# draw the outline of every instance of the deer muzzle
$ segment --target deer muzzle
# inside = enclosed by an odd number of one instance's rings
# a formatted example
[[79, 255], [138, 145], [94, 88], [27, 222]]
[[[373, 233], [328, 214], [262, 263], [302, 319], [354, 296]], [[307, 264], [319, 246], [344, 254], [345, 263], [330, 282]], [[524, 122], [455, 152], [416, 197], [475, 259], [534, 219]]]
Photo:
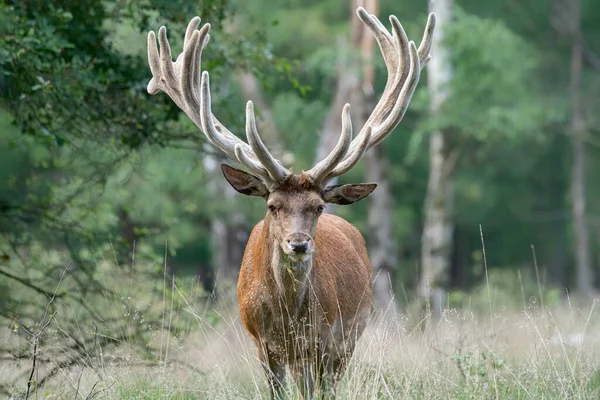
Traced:
[[311, 236], [305, 233], [297, 232], [291, 234], [286, 237], [282, 246], [284, 251], [293, 261], [300, 262], [306, 261], [314, 252], [315, 248], [314, 241]]

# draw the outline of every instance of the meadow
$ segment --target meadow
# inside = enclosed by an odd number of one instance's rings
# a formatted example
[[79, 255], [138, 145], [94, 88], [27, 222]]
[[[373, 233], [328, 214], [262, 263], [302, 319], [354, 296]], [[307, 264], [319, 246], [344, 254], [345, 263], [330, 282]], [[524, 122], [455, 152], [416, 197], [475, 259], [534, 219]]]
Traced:
[[[592, 399], [600, 397], [600, 325], [598, 301], [585, 302], [546, 288], [526, 273], [496, 273], [492, 271], [486, 283], [468, 293], [449, 293], [447, 309], [439, 321], [434, 321], [416, 301], [402, 300], [407, 305], [401, 314], [394, 316], [384, 311], [374, 313], [345, 375], [337, 389], [338, 399]], [[232, 288], [215, 299], [205, 299], [197, 283], [163, 275], [162, 295], [149, 289], [146, 281], [134, 279], [137, 266], [132, 264], [129, 277], [115, 275], [114, 261], [99, 261], [102, 280], [123, 296], [105, 296], [95, 309], [104, 311], [105, 328], [100, 328], [86, 320], [74, 304], [56, 307], [39, 343], [36, 368], [32, 381], [30, 398], [72, 399], [83, 398], [110, 399], [249, 399], [268, 398], [267, 383], [256, 355], [256, 348], [241, 327]], [[0, 380], [9, 398], [23, 398], [32, 368], [32, 340], [18, 335], [16, 323], [1, 330], [0, 347], [15, 350], [0, 363]], [[301, 399], [299, 392], [289, 379], [287, 399]], [[88, 347], [76, 357], [67, 358], [77, 346]], [[101, 342], [102, 337], [112, 337], [112, 342]], [[68, 273], [61, 284], [69, 285]], [[126, 333], [141, 331], [141, 337]], [[152, 312], [157, 317], [150, 322]]]

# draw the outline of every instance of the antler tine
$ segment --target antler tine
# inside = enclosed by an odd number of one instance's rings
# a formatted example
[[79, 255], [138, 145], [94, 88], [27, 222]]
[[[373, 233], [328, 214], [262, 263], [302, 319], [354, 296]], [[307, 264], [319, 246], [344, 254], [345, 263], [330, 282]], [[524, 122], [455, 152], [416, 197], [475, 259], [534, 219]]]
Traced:
[[159, 85], [161, 73], [161, 69], [159, 59], [159, 54], [155, 34], [152, 30], [148, 35], [148, 58], [149, 64], [153, 78], [149, 82], [147, 87], [147, 91], [151, 94], [157, 94], [160, 90]]
[[346, 154], [352, 140], [352, 126], [350, 114], [350, 104], [345, 104], [342, 113], [342, 131], [338, 142], [330, 154], [307, 172], [307, 174], [311, 176], [315, 182], [319, 183], [324, 181], [331, 171], [336, 167]]
[[356, 11], [359, 18], [369, 29], [375, 37], [379, 45], [386, 64], [389, 62], [398, 62], [392, 57], [390, 60], [390, 56], [395, 53], [394, 48], [393, 38], [378, 19], [373, 15], [368, 13], [363, 7], [359, 7]]
[[328, 181], [335, 177], [340, 176], [346, 173], [352, 169], [360, 160], [363, 156], [367, 150], [371, 136], [371, 128], [367, 127], [363, 136], [357, 146], [356, 151], [343, 161], [338, 164], [325, 178], [322, 182]]
[[[212, 113], [209, 79], [208, 72], [201, 72], [201, 59], [202, 51], [209, 41], [210, 24], [204, 24], [199, 31], [200, 17], [195, 17], [188, 24], [184, 40], [184, 49], [173, 64], [171, 51], [165, 27], [161, 27], [158, 34], [159, 50], [155, 33], [151, 31], [148, 35], [148, 59], [153, 78], [150, 81], [147, 89], [150, 94], [155, 94], [161, 91], [165, 92], [188, 116], [204, 133], [209, 142], [262, 178], [268, 184], [273, 185], [289, 173], [268, 151], [258, 136], [250, 135], [254, 141], [252, 146], [246, 143], [231, 132], [216, 119]], [[252, 112], [251, 120], [254, 126], [254, 116]]]
[[[196, 58], [200, 41], [204, 39], [200, 37], [200, 31], [194, 31], [184, 48], [182, 69], [180, 79], [180, 87], [187, 107], [196, 110], [200, 108], [200, 104], [198, 96], [198, 92], [194, 91], [194, 87], [198, 87], [199, 76], [196, 70], [199, 68], [198, 58]], [[208, 31], [208, 25], [203, 26], [203, 34], [206, 35]]]
[[159, 30], [158, 40], [161, 48], [160, 57], [161, 70], [163, 77], [166, 81], [167, 85], [172, 84], [176, 81], [172, 59], [171, 49], [167, 37], [166, 31], [167, 31], [165, 26], [162, 26]]
[[[210, 24], [205, 24], [199, 31], [194, 30], [184, 47], [182, 72], [181, 77], [181, 87], [187, 102], [192, 105], [194, 109], [199, 109], [200, 105], [199, 99], [200, 89], [201, 73], [200, 62], [203, 48], [208, 41], [209, 37], [208, 33], [210, 29]], [[188, 29], [194, 24], [192, 20]]]
[[204, 71], [201, 76], [200, 105], [200, 112], [201, 128], [209, 141], [212, 144], [224, 152], [229, 156], [235, 159], [235, 145], [240, 144], [245, 152], [251, 151], [248, 145], [240, 140], [236, 140], [227, 135], [223, 135], [223, 130], [221, 125], [217, 126], [212, 115], [209, 76], [208, 72]]
[[431, 57], [430, 52], [432, 45], [432, 40], [436, 22], [436, 17], [434, 13], [429, 13], [428, 19], [426, 27], [420, 44], [418, 49], [419, 59], [421, 63], [421, 70], [428, 63]]
[[[189, 23], [186, 29], [186, 33], [185, 34], [183, 48], [185, 49], [187, 46], [187, 44], [198, 27], [201, 21], [200, 17], [196, 16]], [[205, 26], [207, 25], [211, 26], [209, 24], [205, 24]]]
[[369, 145], [370, 148], [378, 144], [386, 138], [402, 119], [407, 109], [415, 89], [419, 81], [421, 68], [420, 67], [417, 48], [414, 42], [410, 40], [409, 44], [410, 58], [410, 67], [408, 75], [397, 99], [391, 111], [385, 120], [380, 125], [373, 128], [372, 136]]
[[262, 165], [267, 170], [273, 181], [280, 182], [291, 172], [284, 168], [281, 165], [270, 153], [257, 132], [255, 121], [254, 110], [252, 101], [248, 101], [246, 108], [246, 129], [247, 139], [254, 153]]
[[[409, 40], [403, 27], [397, 18], [392, 15], [389, 19], [392, 26], [393, 37], [396, 41], [398, 61], [395, 69], [392, 63], [388, 68], [388, 84], [391, 80], [394, 89], [396, 90], [406, 78], [409, 72], [406, 67], [408, 61], [410, 56], [409, 47]], [[393, 60], [395, 58], [389, 57]]]
[[259, 163], [248, 157], [247, 153], [243, 151], [243, 150], [240, 144], [236, 144], [234, 149], [237, 160], [241, 164], [250, 170], [259, 177], [266, 183], [270, 183], [271, 179], [269, 174], [267, 170], [261, 165]]

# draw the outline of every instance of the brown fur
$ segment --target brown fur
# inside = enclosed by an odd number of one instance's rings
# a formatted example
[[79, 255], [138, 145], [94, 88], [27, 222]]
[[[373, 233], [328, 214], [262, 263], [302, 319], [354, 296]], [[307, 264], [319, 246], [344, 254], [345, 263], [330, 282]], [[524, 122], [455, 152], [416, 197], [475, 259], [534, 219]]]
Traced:
[[[316, 242], [317, 250], [313, 258], [313, 267], [311, 273], [311, 282], [318, 300], [328, 316], [330, 325], [338, 316], [338, 301], [342, 316], [354, 317], [361, 307], [370, 307], [371, 291], [371, 269], [363, 237], [356, 228], [340, 217], [330, 214], [324, 214], [317, 223]], [[277, 289], [271, 268], [270, 270], [272, 245], [268, 238], [268, 230], [265, 226], [265, 220], [261, 220], [254, 228], [247, 244], [242, 263], [238, 284], [238, 298], [242, 323], [251, 335], [256, 339], [260, 339], [260, 328], [264, 321], [263, 303], [255, 301], [260, 297], [275, 301]], [[277, 308], [270, 304], [268, 308]]]
[[[269, 378], [272, 397], [281, 393], [286, 364], [290, 367], [296, 380], [303, 392], [312, 393], [313, 384], [320, 384], [323, 389], [326, 381], [332, 386], [343, 370], [354, 349], [355, 342], [362, 333], [366, 324], [371, 305], [372, 274], [364, 240], [356, 228], [338, 216], [327, 214], [315, 217], [314, 240], [316, 248], [312, 258], [312, 267], [301, 264], [290, 269], [273, 262], [275, 256], [279, 251], [279, 238], [283, 233], [271, 232], [287, 222], [276, 219], [283, 217], [270, 213], [254, 227], [246, 247], [238, 283], [238, 299], [242, 323], [254, 340], [259, 350], [259, 356]], [[303, 205], [320, 200], [320, 190], [303, 174], [291, 176], [271, 194], [268, 203], [283, 203], [287, 208], [286, 212], [296, 216]], [[313, 365], [314, 376], [307, 376], [307, 365]], [[279, 285], [276, 277], [279, 272], [281, 276]]]
[[320, 192], [320, 186], [316, 185], [312, 178], [304, 172], [298, 175], [291, 173], [293, 174], [288, 175], [285, 179], [277, 188], [278, 191], [287, 192], [289, 193], [294, 192], [309, 191]]

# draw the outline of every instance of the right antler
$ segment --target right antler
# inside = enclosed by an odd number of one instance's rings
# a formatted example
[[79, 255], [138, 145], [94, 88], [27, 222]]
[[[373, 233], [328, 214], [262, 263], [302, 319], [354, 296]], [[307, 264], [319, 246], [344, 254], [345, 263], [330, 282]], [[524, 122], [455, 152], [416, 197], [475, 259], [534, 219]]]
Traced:
[[230, 157], [237, 160], [252, 172], [260, 177], [270, 187], [277, 186], [290, 172], [273, 157], [257, 133], [252, 101], [248, 101], [246, 109], [246, 131], [248, 144], [237, 137], [220, 123], [212, 113], [208, 71], [200, 72], [201, 53], [209, 40], [210, 23], [205, 24], [197, 31], [201, 18], [195, 17], [190, 22], [187, 28], [184, 41], [184, 49], [173, 64], [170, 47], [166, 34], [166, 28], [162, 26], [159, 31], [160, 55], [157, 47], [155, 34], [152, 30], [148, 35], [148, 60], [153, 77], [146, 88], [151, 95], [164, 91], [188, 116], [204, 133], [209, 142], [224, 152]]
[[330, 179], [344, 174], [355, 166], [367, 150], [378, 144], [388, 136], [403, 118], [420, 77], [420, 71], [430, 60], [430, 52], [435, 24], [435, 16], [432, 12], [429, 17], [421, 43], [418, 49], [413, 41], [409, 41], [401, 24], [395, 16], [389, 16], [392, 27], [391, 35], [375, 15], [370, 14], [360, 6], [357, 10], [358, 16], [367, 26], [375, 36], [385, 61], [388, 74], [388, 80], [382, 96], [365, 124], [358, 135], [352, 141], [352, 129], [350, 121], [348, 104], [344, 107], [342, 115], [344, 129], [338, 143], [329, 156], [320, 162], [307, 172], [317, 182], [324, 184]]

